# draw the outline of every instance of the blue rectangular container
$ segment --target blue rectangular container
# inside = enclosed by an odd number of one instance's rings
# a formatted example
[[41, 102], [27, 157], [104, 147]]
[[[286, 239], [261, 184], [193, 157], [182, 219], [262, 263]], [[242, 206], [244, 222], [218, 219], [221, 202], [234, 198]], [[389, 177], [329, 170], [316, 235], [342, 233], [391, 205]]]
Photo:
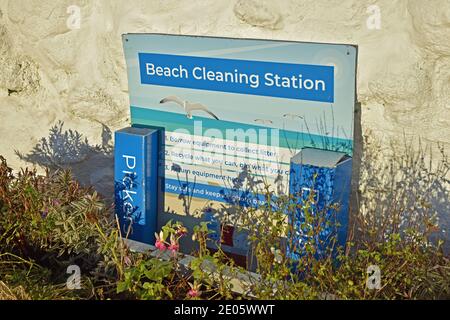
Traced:
[[[349, 200], [351, 184], [352, 158], [345, 153], [311, 148], [304, 148], [291, 159], [290, 170], [290, 194], [296, 203], [300, 205], [297, 209], [289, 213], [290, 232], [287, 241], [287, 253], [293, 260], [297, 260], [306, 253], [307, 246], [313, 244], [316, 249], [315, 256], [320, 258], [330, 253], [335, 255], [339, 246], [345, 247], [347, 235], [349, 216]], [[313, 229], [306, 219], [304, 208], [305, 204], [310, 207], [306, 210], [313, 216], [320, 215], [326, 219], [320, 224], [321, 232], [315, 235], [309, 231]], [[313, 191], [312, 201], [306, 201]]]
[[158, 163], [159, 141], [159, 131], [155, 129], [145, 128], [128, 127], [115, 132], [115, 200], [116, 214], [118, 215], [122, 236], [137, 241], [149, 244], [154, 244], [155, 240], [154, 234], [157, 226], [158, 202]]

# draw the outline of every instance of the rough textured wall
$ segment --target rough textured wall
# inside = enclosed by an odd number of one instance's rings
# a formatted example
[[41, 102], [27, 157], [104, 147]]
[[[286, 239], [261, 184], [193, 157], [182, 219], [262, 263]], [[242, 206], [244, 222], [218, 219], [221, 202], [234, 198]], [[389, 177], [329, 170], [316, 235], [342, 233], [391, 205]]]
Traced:
[[[409, 134], [420, 136], [424, 142], [440, 142], [450, 147], [450, 0], [314, 0], [262, 0], [197, 0], [187, 1], [165, 0], [133, 0], [121, 1], [99, 0], [0, 0], [0, 151], [15, 168], [26, 164], [14, 152], [29, 153], [58, 121], [65, 121], [65, 127], [77, 130], [89, 139], [89, 145], [79, 140], [73, 146], [81, 151], [70, 159], [78, 173], [87, 182], [112, 181], [112, 169], [101, 165], [109, 161], [98, 151], [109, 143], [110, 132], [128, 123], [128, 104], [127, 81], [120, 34], [132, 32], [150, 32], [326, 42], [350, 43], [359, 45], [358, 98], [361, 103], [363, 131], [369, 128], [384, 139]], [[366, 21], [372, 13], [366, 11], [373, 3], [381, 9], [381, 29], [369, 29]], [[72, 4], [81, 7], [80, 28], [71, 30], [66, 24], [71, 15], [67, 10]], [[92, 165], [98, 169], [88, 171]], [[65, 136], [66, 140], [77, 139]]]
[[[382, 135], [418, 134], [425, 140], [450, 144], [450, 0], [382, 0], [378, 1], [338, 0], [307, 1], [303, 0], [266, 1], [246, 0], [224, 1], [177, 1], [173, 0], [147, 1], [85, 1], [0, 0], [0, 118], [1, 153], [6, 155], [14, 165], [20, 165], [13, 151], [14, 147], [25, 153], [36, 144], [38, 138], [45, 136], [49, 127], [59, 120], [85, 134], [93, 142], [100, 142], [102, 123], [113, 128], [125, 125], [128, 113], [127, 82], [120, 35], [127, 32], [153, 32], [315, 41], [359, 44], [358, 97], [362, 104], [362, 116], [363, 128], [371, 128]], [[369, 29], [365, 24], [371, 13], [366, 10], [372, 4], [378, 5], [381, 11], [381, 29]], [[80, 29], [69, 30], [66, 22], [71, 17], [66, 8], [75, 4], [81, 8]]]

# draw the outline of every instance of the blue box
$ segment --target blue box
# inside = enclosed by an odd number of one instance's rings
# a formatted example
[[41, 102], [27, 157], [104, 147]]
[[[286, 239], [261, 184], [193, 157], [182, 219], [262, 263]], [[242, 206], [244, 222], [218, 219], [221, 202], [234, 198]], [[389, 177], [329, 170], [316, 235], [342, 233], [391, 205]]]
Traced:
[[[333, 245], [333, 256], [335, 256], [337, 247], [345, 247], [347, 235], [349, 216], [349, 200], [351, 184], [352, 158], [345, 153], [311, 148], [304, 148], [291, 159], [290, 170], [290, 194], [298, 204], [307, 204], [311, 206], [308, 210], [312, 215], [319, 214], [325, 218], [321, 226], [321, 232], [317, 235], [307, 234], [311, 227], [306, 222], [305, 212], [300, 208], [289, 213], [290, 230], [287, 241], [287, 254], [295, 261], [305, 254], [305, 248], [308, 243], [315, 243], [317, 250], [315, 256], [320, 258], [329, 253], [329, 248]], [[310, 196], [312, 191], [314, 201], [307, 203], [305, 202]], [[337, 210], [330, 208], [337, 204]]]
[[157, 224], [158, 204], [158, 163], [159, 141], [159, 130], [155, 129], [147, 128], [128, 127], [115, 132], [115, 158], [114, 162], [115, 170], [115, 200], [116, 214], [118, 215], [122, 236], [124, 237], [128, 234], [128, 238], [137, 241], [149, 244], [154, 244]]

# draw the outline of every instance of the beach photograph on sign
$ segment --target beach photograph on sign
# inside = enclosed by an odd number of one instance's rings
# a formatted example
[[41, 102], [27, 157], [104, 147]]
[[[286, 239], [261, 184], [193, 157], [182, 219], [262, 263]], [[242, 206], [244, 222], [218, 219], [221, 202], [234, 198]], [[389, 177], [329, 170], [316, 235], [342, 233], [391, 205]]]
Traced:
[[[8, 300], [58, 300], [95, 301], [135, 300], [156, 318], [209, 318], [263, 315], [278, 319], [309, 307], [299, 300], [450, 300], [450, 85], [450, 2], [446, 0], [281, 0], [113, 0], [0, 0], [0, 304]], [[109, 303], [107, 307], [115, 316], [137, 310]], [[340, 303], [324, 310], [336, 314]]]

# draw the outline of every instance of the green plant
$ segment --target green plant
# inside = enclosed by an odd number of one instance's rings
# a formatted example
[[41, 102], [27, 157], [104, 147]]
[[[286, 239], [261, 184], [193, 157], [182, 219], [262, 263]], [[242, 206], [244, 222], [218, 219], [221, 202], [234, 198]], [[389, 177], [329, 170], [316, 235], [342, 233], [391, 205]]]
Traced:
[[36, 171], [22, 170], [17, 177], [4, 184], [2, 195], [2, 211], [0, 217], [1, 238], [2, 248], [19, 252], [23, 255], [33, 255], [35, 251], [50, 251], [59, 256], [74, 254], [79, 255], [91, 253], [97, 236], [97, 229], [96, 224], [100, 224], [104, 228], [108, 228], [111, 222], [105, 213], [105, 206], [95, 191], [88, 189], [81, 188], [79, 184], [74, 181], [69, 171], [57, 172], [51, 175], [43, 176], [36, 175]]
[[31, 260], [9, 253], [2, 253], [0, 256], [0, 279], [2, 279], [0, 285], [0, 299], [49, 299], [53, 300], [66, 299], [88, 299], [93, 297], [93, 287], [89, 277], [82, 277], [81, 282], [84, 289], [74, 291], [67, 288], [65, 282], [61, 283], [55, 280], [55, 274], [49, 269], [42, 266]]
[[219, 246], [215, 252], [211, 252], [207, 245], [209, 240], [208, 236], [213, 232], [208, 227], [208, 222], [202, 222], [194, 228], [193, 240], [198, 241], [199, 248], [190, 264], [194, 281], [191, 285], [191, 293], [196, 293], [195, 298], [200, 297], [200, 283], [204, 288], [201, 293], [206, 294], [211, 299], [217, 298], [230, 299], [234, 297], [232, 292], [233, 286], [230, 280], [237, 275], [238, 270], [231, 259], [229, 259]]
[[130, 268], [125, 271], [124, 280], [117, 283], [117, 293], [121, 293], [127, 291], [139, 299], [157, 299], [172, 298], [173, 296], [170, 290], [166, 285], [165, 282], [174, 272], [174, 262], [161, 260], [157, 258], [147, 258], [145, 259], [140, 259], [136, 265]]
[[125, 268], [123, 280], [118, 281], [117, 286], [117, 293], [126, 293], [128, 297], [134, 297], [140, 299], [165, 299], [176, 298], [182, 292], [187, 290], [182, 288], [187, 286], [183, 278], [178, 261], [179, 255], [179, 240], [187, 233], [187, 229], [180, 223], [173, 223], [169, 221], [162, 228], [161, 232], [155, 234], [156, 240], [156, 258], [146, 254], [138, 256], [135, 261], [130, 260], [127, 267]]
[[59, 171], [43, 176], [27, 169], [20, 171], [17, 176], [12, 175], [12, 170], [8, 167], [4, 158], [0, 158], [0, 254], [12, 254], [28, 261], [36, 261], [36, 265], [41, 265], [43, 270], [48, 270], [50, 276], [49, 281], [57, 285], [61, 283], [65, 286], [67, 266], [74, 264], [79, 265], [84, 275], [93, 272], [92, 282], [102, 282], [120, 275], [121, 262], [113, 259], [116, 254], [124, 252], [123, 246], [119, 245], [119, 239], [112, 216], [102, 200], [95, 191], [89, 188], [83, 188], [74, 180], [69, 171]]
[[[337, 210], [337, 204], [333, 204], [324, 210], [316, 210], [317, 204], [313, 193], [299, 202], [296, 196], [276, 193], [271, 186], [254, 176], [247, 170], [234, 188], [243, 188], [245, 178], [249, 187], [238, 200], [245, 203], [257, 194], [265, 196], [265, 202], [257, 208], [231, 201], [217, 210], [222, 225], [231, 224], [248, 235], [251, 254], [247, 266], [256, 265], [256, 275], [247, 278], [240, 293], [236, 293], [235, 280], [244, 273], [222, 250], [220, 240], [211, 251], [211, 232], [206, 221], [193, 228], [193, 239], [199, 245], [186, 269], [178, 241], [189, 232], [181, 223], [169, 221], [156, 235], [155, 251], [143, 254], [131, 252], [122, 237], [112, 211], [94, 190], [81, 187], [73, 178], [69, 171], [58, 171], [41, 176], [32, 170], [25, 169], [14, 175], [4, 159], [0, 158], [0, 299], [230, 299], [241, 298], [266, 299], [450, 299], [450, 262], [444, 251], [444, 242], [440, 239], [447, 223], [442, 213], [448, 214], [448, 178], [449, 166], [444, 150], [440, 149], [443, 159], [436, 165], [427, 165], [425, 151], [405, 145], [404, 151], [381, 156], [380, 144], [366, 135], [366, 152], [363, 159], [359, 200], [360, 211], [353, 213], [350, 236], [347, 240], [346, 248], [333, 247], [333, 241], [326, 243], [327, 250], [323, 250], [324, 244], [318, 236], [324, 228], [329, 228], [333, 223], [326, 214], [327, 210]], [[301, 211], [305, 219], [300, 229], [309, 240], [302, 253], [294, 262], [285, 250], [294, 222], [288, 220], [289, 213]], [[69, 290], [66, 286], [66, 267], [71, 264], [78, 264], [82, 271], [82, 290]], [[374, 289], [368, 286], [370, 266], [380, 269], [380, 285]], [[432, 206], [437, 201], [439, 207]]]

